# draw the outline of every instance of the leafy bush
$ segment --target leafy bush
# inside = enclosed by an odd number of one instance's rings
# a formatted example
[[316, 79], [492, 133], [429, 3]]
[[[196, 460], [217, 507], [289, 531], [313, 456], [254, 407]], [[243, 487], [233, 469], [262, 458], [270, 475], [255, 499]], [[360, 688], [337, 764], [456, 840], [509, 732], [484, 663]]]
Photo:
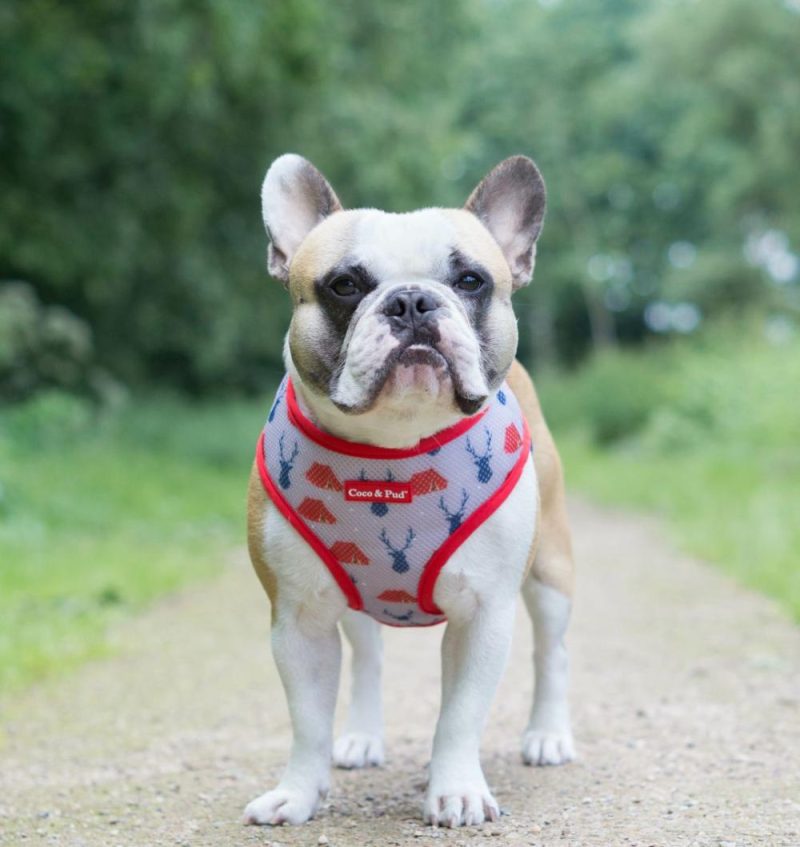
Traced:
[[541, 384], [545, 397], [545, 412], [555, 428], [578, 426], [588, 430], [593, 441], [598, 444], [608, 444], [634, 435], [643, 428], [655, 408], [664, 401], [667, 389], [663, 374], [654, 374], [652, 365], [646, 357], [618, 351], [609, 351], [596, 356], [588, 365], [573, 373], [548, 374]]
[[719, 324], [695, 339], [650, 347], [643, 352], [624, 350], [602, 353], [574, 373], [546, 373], [539, 381], [546, 415], [556, 430], [582, 429], [596, 445], [604, 446], [635, 438], [640, 447], [667, 454], [678, 450], [704, 449], [726, 445], [744, 448], [765, 444], [771, 447], [796, 448], [800, 427], [800, 412], [793, 387], [800, 384], [800, 338], [789, 336], [777, 344], [766, 341], [761, 318], [754, 317], [740, 325]]
[[92, 334], [88, 324], [60, 306], [46, 306], [41, 303], [30, 285], [22, 282], [5, 282], [0, 290], [0, 400], [22, 401], [41, 391], [56, 389], [96, 399], [109, 399], [118, 389], [114, 381], [97, 366]]
[[85, 399], [59, 390], [49, 389], [22, 403], [17, 404], [6, 411], [0, 423], [0, 435], [5, 436], [15, 449], [39, 448], [47, 444], [66, 444], [88, 431], [95, 417], [93, 406]]

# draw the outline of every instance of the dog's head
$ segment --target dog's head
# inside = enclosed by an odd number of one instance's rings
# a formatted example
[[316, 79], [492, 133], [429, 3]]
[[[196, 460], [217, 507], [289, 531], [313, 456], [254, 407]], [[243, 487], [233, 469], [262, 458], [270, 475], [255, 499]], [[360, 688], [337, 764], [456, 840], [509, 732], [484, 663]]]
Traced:
[[517, 344], [516, 320], [511, 305], [511, 293], [530, 281], [545, 208], [545, 187], [539, 171], [530, 159], [520, 156], [507, 159], [493, 169], [475, 189], [463, 209], [428, 208], [400, 215], [372, 209], [343, 210], [335, 193], [321, 173], [306, 159], [290, 154], [279, 157], [268, 170], [262, 189], [262, 211], [270, 242], [268, 257], [269, 272], [288, 286], [294, 308], [286, 349], [289, 366], [315, 395], [327, 398], [344, 413], [361, 414], [383, 405], [412, 407], [445, 399], [459, 414], [474, 414], [502, 382], [514, 358]]

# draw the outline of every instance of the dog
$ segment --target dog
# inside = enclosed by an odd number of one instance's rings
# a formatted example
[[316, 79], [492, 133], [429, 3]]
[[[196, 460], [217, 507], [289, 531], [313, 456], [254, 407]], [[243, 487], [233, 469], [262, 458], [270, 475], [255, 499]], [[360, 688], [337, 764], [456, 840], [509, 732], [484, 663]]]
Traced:
[[[294, 309], [284, 347], [286, 373], [258, 446], [248, 493], [248, 543], [252, 564], [271, 602], [271, 645], [292, 716], [293, 740], [288, 765], [276, 787], [247, 804], [243, 821], [254, 824], [300, 824], [312, 818], [329, 789], [330, 765], [354, 768], [383, 764], [380, 624], [419, 625], [447, 621], [442, 646], [442, 705], [434, 736], [422, 817], [432, 826], [471, 826], [498, 819], [500, 809], [486, 782], [478, 756], [482, 727], [507, 659], [519, 589], [533, 623], [535, 696], [522, 741], [522, 759], [528, 765], [557, 765], [575, 758], [568, 703], [568, 660], [564, 640], [572, 603], [574, 570], [561, 463], [530, 378], [516, 358], [517, 330], [511, 295], [531, 280], [546, 201], [544, 182], [534, 162], [520, 155], [502, 161], [478, 184], [462, 209], [427, 208], [400, 215], [372, 209], [345, 210], [325, 177], [306, 159], [289, 153], [278, 158], [267, 171], [260, 198], [268, 237], [268, 271], [286, 286]], [[333, 722], [341, 656], [339, 623], [353, 650], [353, 689], [345, 733], [333, 743]]]

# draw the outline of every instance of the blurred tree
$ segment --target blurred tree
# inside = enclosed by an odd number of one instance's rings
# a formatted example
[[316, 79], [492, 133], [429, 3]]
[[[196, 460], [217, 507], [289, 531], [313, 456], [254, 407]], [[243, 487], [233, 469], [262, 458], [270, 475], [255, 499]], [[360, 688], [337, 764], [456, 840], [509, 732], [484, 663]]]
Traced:
[[702, 4], [688, 0], [606, 0], [528, 3], [521, 0], [486, 3], [484, 33], [491, 65], [476, 57], [471, 74], [472, 97], [466, 100], [464, 115], [482, 142], [475, 169], [519, 149], [533, 154], [541, 166], [549, 186], [549, 210], [533, 287], [522, 295], [519, 311], [527, 317], [534, 351], [546, 356], [555, 336], [561, 358], [579, 357], [588, 344], [601, 348], [621, 339], [638, 340], [649, 330], [643, 319], [647, 305], [657, 300], [686, 301], [708, 315], [751, 305], [800, 311], [796, 246], [800, 240], [792, 163], [800, 143], [800, 6], [780, 0], [708, 0]]
[[128, 381], [152, 380], [194, 391], [258, 388], [278, 366], [288, 298], [277, 283], [264, 279], [265, 242], [258, 206], [258, 185], [271, 158], [290, 149], [310, 157], [328, 174], [345, 204], [403, 210], [433, 202], [459, 205], [482, 174], [503, 156], [522, 151], [536, 157], [549, 186], [549, 208], [534, 284], [518, 297], [523, 355], [575, 361], [589, 348], [639, 340], [660, 326], [646, 319], [654, 302], [686, 303], [702, 315], [739, 305], [800, 313], [797, 246], [800, 235], [796, 152], [800, 145], [800, 15], [795, 0], [539, 0], [446, 0], [377, 5], [367, 0], [285, 0], [275, 3], [168, 0], [89, 0], [79, 6], [48, 0], [7, 0], [0, 8], [0, 221], [0, 279], [28, 279], [45, 304], [60, 304], [91, 325], [99, 361]]
[[4, 4], [0, 32], [0, 125], [0, 151], [7, 173], [0, 201], [2, 275], [31, 279], [46, 300], [57, 301], [92, 321], [100, 349], [112, 367], [130, 379], [149, 377], [199, 390], [210, 385], [254, 385], [275, 362], [287, 310], [279, 287], [264, 281], [264, 237], [258, 209], [258, 183], [269, 159], [292, 144], [292, 119], [315, 106], [314, 97], [330, 71], [325, 54], [317, 49], [328, 25], [321, 4], [298, 0], [278, 4], [192, 3], [182, 0], [145, 0], [135, 3], [96, 0], [78, 7], [42, 0]]
[[792, 294], [781, 285], [798, 279], [797, 257], [774, 243], [771, 255], [753, 256], [752, 246], [768, 231], [784, 233], [787, 244], [800, 242], [800, 206], [797, 201], [794, 171], [800, 140], [800, 6], [778, 0], [758, 3], [746, 0], [693, 4], [684, 2], [658, 5], [632, 31], [644, 61], [634, 77], [631, 73], [626, 83], [638, 102], [645, 102], [641, 132], [658, 152], [656, 167], [643, 184], [653, 199], [661, 261], [652, 271], [661, 278], [664, 295], [694, 300], [708, 313], [755, 304], [791, 308]]

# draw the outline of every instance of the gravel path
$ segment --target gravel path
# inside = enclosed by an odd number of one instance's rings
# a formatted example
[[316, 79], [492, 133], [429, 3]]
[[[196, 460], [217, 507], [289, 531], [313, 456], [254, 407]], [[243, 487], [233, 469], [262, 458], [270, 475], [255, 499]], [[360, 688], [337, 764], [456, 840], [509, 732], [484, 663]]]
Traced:
[[116, 631], [120, 652], [2, 706], [0, 726], [0, 845], [332, 845], [551, 845], [694, 845], [723, 847], [800, 845], [800, 632], [767, 601], [736, 586], [713, 569], [675, 553], [652, 522], [573, 501], [572, 510], [579, 569], [579, 593], [571, 636], [574, 725], [580, 761], [559, 769], [529, 769], [520, 764], [517, 745], [527, 714], [531, 686], [530, 637], [525, 616], [520, 613], [512, 659], [493, 709], [483, 748], [487, 776], [506, 815], [499, 823], [472, 830], [445, 831], [423, 828], [418, 817], [426, 762], [437, 708], [439, 631], [386, 631], [387, 767], [377, 770], [335, 773], [329, 802], [315, 821], [297, 830], [244, 827], [238, 823], [244, 804], [273, 783], [281, 770], [289, 740], [288, 718], [277, 675], [267, 651], [267, 599], [240, 555], [218, 580], [179, 594]]

